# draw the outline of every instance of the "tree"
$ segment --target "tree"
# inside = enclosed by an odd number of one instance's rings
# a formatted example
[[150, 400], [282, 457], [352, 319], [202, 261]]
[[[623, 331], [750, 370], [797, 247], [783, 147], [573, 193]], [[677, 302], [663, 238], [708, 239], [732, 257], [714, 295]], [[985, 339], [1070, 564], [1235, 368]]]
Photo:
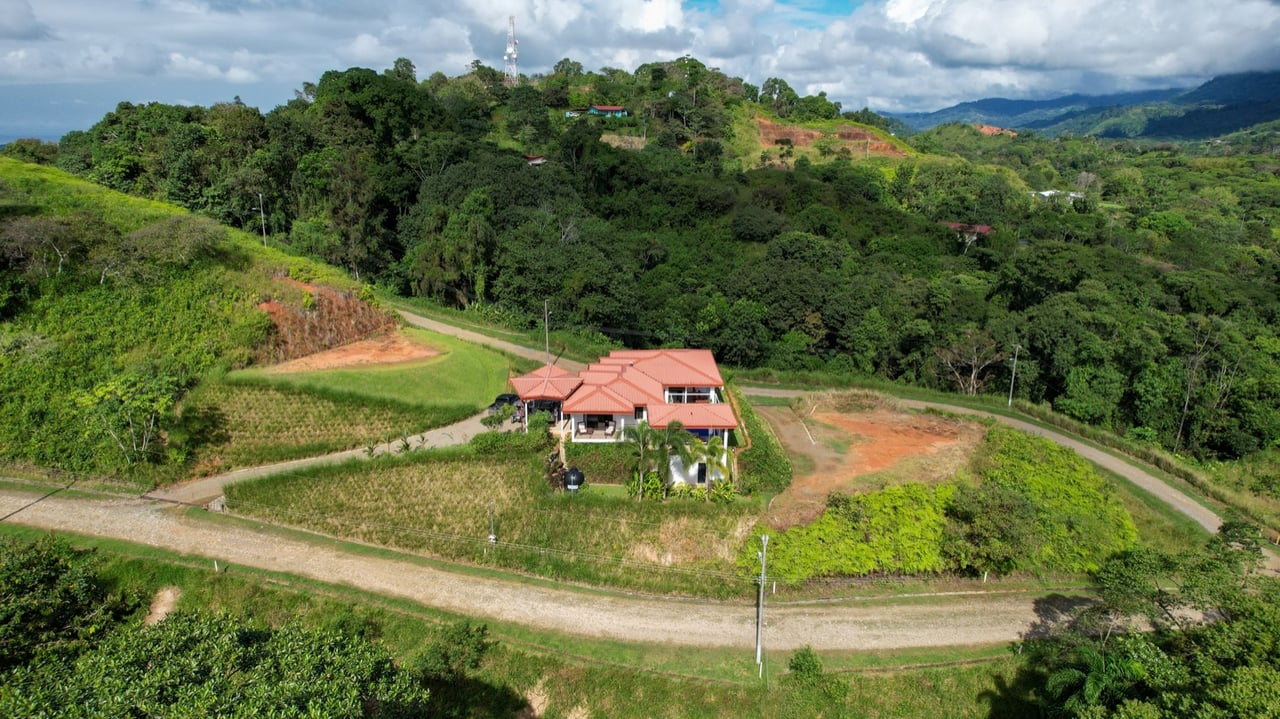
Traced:
[[687, 467], [692, 464], [697, 439], [684, 428], [683, 424], [678, 421], [672, 421], [665, 427], [657, 430], [656, 446], [658, 450], [659, 473], [662, 478], [665, 489], [669, 491], [672, 481], [672, 464], [671, 459], [678, 458], [682, 466]]
[[988, 332], [970, 327], [965, 329], [960, 338], [950, 346], [936, 349], [935, 354], [944, 367], [950, 372], [961, 392], [967, 395], [977, 395], [988, 380], [987, 370], [993, 365], [1006, 359], [1008, 354], [1000, 350]]
[[531, 85], [520, 85], [511, 90], [507, 110], [506, 125], [508, 134], [521, 140], [526, 149], [531, 149], [549, 140], [551, 136], [551, 126], [547, 108], [543, 94]]
[[985, 582], [989, 571], [1001, 577], [1017, 570], [1024, 559], [1032, 553], [1039, 540], [1035, 507], [1023, 494], [995, 483], [984, 483], [978, 486], [960, 485], [946, 509], [948, 521], [944, 537], [944, 550], [956, 567], [980, 572]]
[[1100, 706], [1111, 707], [1119, 703], [1146, 674], [1142, 664], [1118, 651], [1105, 651], [1089, 644], [1084, 644], [1076, 649], [1074, 661], [1051, 674], [1045, 686], [1049, 696], [1072, 716], [1085, 716], [1090, 707]]
[[[731, 482], [728, 450], [723, 437], [719, 435], [713, 435], [704, 442], [698, 441], [693, 448], [694, 452], [694, 458], [705, 465], [708, 486], [708, 490], [713, 488], [713, 486], [722, 482]], [[709, 502], [712, 493], [708, 491], [706, 496]]]
[[111, 599], [96, 574], [97, 558], [92, 552], [75, 550], [63, 540], [48, 536], [32, 542], [6, 539], [0, 540], [0, 671], [7, 671], [28, 662], [39, 655], [53, 655], [61, 662], [71, 659], [99, 637], [112, 619], [127, 606], [122, 602]]
[[659, 432], [643, 420], [624, 428], [623, 439], [627, 443], [632, 472], [638, 478], [637, 491], [637, 499], [644, 499], [645, 485], [645, 478], [651, 472], [656, 472], [660, 452], [659, 441]]
[[429, 695], [418, 677], [396, 666], [386, 650], [347, 630], [313, 630], [291, 623], [277, 629], [242, 622], [231, 616], [180, 612], [151, 627], [123, 625], [73, 663], [45, 663], [15, 674], [0, 702], [0, 712], [8, 716], [56, 714], [63, 717], [129, 716], [262, 716], [367, 718], [423, 716]]
[[126, 464], [130, 465], [158, 458], [157, 445], [161, 436], [160, 420], [173, 409], [180, 394], [180, 388], [176, 377], [153, 367], [144, 367], [133, 372], [117, 375], [95, 386], [91, 391], [83, 393], [77, 398], [77, 402], [95, 422], [97, 430], [109, 436], [114, 446], [123, 454]]

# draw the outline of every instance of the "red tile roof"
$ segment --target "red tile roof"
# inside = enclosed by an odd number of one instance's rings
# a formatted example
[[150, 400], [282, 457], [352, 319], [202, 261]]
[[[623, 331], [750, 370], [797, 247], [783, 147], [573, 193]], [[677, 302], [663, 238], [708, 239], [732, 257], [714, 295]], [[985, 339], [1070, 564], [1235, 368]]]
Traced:
[[724, 403], [713, 404], [663, 404], [649, 407], [648, 424], [656, 428], [665, 428], [673, 421], [679, 421], [684, 427], [703, 429], [732, 429], [738, 426], [731, 405]]
[[948, 221], [941, 223], [958, 232], [974, 233], [984, 235], [989, 234], [992, 230], [992, 226], [986, 225], [972, 224]]
[[553, 365], [546, 365], [525, 375], [512, 379], [511, 383], [522, 400], [543, 399], [561, 401], [567, 398], [582, 384], [582, 380], [568, 371]]
[[724, 383], [711, 351], [695, 349], [661, 349], [657, 350], [618, 350], [590, 365], [576, 376], [550, 365], [511, 381], [522, 400], [551, 399], [563, 401], [563, 411], [572, 414], [629, 414], [639, 407], [646, 407], [649, 425], [664, 428], [672, 421], [680, 421], [684, 426], [694, 428], [728, 429], [738, 426], [730, 405], [705, 403], [667, 404], [664, 397], [666, 388], [703, 387], [722, 387]]

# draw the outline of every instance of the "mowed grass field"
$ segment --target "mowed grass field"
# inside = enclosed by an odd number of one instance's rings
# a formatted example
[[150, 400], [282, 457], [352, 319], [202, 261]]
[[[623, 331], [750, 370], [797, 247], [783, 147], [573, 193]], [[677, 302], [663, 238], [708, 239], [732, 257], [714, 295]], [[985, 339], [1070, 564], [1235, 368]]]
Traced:
[[311, 391], [331, 396], [337, 394], [360, 398], [391, 401], [414, 407], [459, 406], [478, 411], [491, 403], [495, 394], [506, 391], [510, 361], [504, 356], [485, 347], [419, 328], [404, 328], [400, 330], [403, 337], [440, 353], [424, 360], [358, 367], [296, 372], [272, 372], [262, 369], [251, 369], [233, 373], [228, 377], [233, 381], [266, 383], [272, 386]]
[[479, 412], [507, 387], [509, 359], [495, 351], [419, 329], [402, 329], [404, 336], [439, 353], [425, 360], [355, 368], [289, 372], [275, 372], [259, 369], [234, 372], [198, 387], [187, 400], [183, 413], [190, 413], [192, 421], [209, 425], [211, 440], [195, 449], [194, 475], [206, 475], [237, 468], [364, 447], [454, 423]]
[[[506, 568], [557, 579], [609, 585], [652, 592], [724, 597], [751, 595], [753, 582], [734, 568], [734, 558], [762, 514], [760, 503], [746, 499], [727, 507], [692, 500], [640, 503], [613, 492], [594, 491], [590, 485], [577, 496], [550, 492], [539, 458], [506, 458], [478, 456], [466, 448], [423, 451], [252, 481], [227, 487], [228, 509], [232, 512], [366, 542], [478, 564]], [[496, 548], [488, 543], [491, 525], [498, 541]]]

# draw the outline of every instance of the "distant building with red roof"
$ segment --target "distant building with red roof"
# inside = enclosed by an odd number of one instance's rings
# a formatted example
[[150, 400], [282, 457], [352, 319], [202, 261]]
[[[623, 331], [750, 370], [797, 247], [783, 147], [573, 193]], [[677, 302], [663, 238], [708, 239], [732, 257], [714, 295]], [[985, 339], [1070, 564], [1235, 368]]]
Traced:
[[981, 237], [985, 237], [991, 233], [993, 229], [991, 225], [965, 223], [949, 221], [941, 223], [956, 232], [958, 239], [964, 244], [964, 253], [966, 253], [969, 246], [975, 242]]
[[[643, 422], [656, 429], [664, 429], [676, 422], [703, 441], [720, 436], [726, 448], [729, 443], [729, 432], [739, 426], [732, 407], [724, 401], [724, 383], [711, 351], [698, 349], [661, 349], [657, 350], [617, 350], [589, 365], [576, 375], [550, 364], [512, 380], [526, 418], [529, 411], [548, 408], [569, 438], [576, 442], [620, 442], [627, 428]], [[706, 467], [700, 463], [686, 469], [673, 457], [673, 479], [698, 484], [706, 481]]]
[[591, 105], [587, 111], [588, 114], [608, 117], [614, 117], [619, 118], [628, 116], [628, 112], [624, 106], [618, 105]]

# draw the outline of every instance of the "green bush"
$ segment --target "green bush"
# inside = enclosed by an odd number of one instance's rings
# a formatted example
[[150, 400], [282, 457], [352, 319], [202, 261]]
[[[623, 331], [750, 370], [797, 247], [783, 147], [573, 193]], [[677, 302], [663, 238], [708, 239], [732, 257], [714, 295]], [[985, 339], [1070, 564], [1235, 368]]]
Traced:
[[599, 484], [624, 484], [632, 469], [629, 454], [630, 448], [627, 443], [567, 443], [565, 448], [568, 466], [580, 468], [590, 480]]
[[788, 663], [788, 668], [792, 675], [798, 679], [807, 680], [814, 680], [820, 678], [823, 673], [823, 665], [818, 655], [808, 644], [794, 652]]
[[749, 448], [741, 451], [738, 457], [740, 493], [748, 495], [761, 491], [768, 492], [780, 492], [790, 485], [793, 474], [792, 465], [772, 431], [759, 418], [740, 392], [733, 388], [735, 406], [751, 444]]
[[1031, 571], [1058, 571], [1095, 572], [1109, 555], [1131, 547], [1138, 536], [1132, 520], [1105, 480], [1092, 465], [1077, 454], [1048, 440], [997, 426], [988, 434], [985, 458], [978, 470], [984, 480], [1026, 497], [1035, 509], [1039, 540], [1024, 564]]
[[[898, 573], [917, 574], [939, 572], [946, 568], [941, 549], [946, 520], [944, 511], [953, 490], [952, 486], [931, 487], [914, 483], [886, 488], [877, 492], [851, 496], [831, 495], [827, 510], [811, 524], [790, 529], [776, 536], [769, 544], [769, 573], [787, 584], [797, 584], [813, 577], [828, 576], [858, 576], [876, 573]], [[746, 572], [758, 564], [759, 539], [753, 539], [739, 556], [739, 566]]]
[[627, 494], [632, 497], [637, 497], [648, 500], [659, 501], [665, 498], [666, 494], [663, 480], [657, 471], [650, 471], [645, 473], [642, 481], [639, 473], [633, 471], [626, 485]]
[[531, 430], [527, 433], [518, 431], [508, 432], [487, 431], [476, 435], [469, 441], [469, 446], [482, 455], [513, 455], [538, 454], [550, 448], [552, 444], [550, 437], [544, 432], [535, 432]]

